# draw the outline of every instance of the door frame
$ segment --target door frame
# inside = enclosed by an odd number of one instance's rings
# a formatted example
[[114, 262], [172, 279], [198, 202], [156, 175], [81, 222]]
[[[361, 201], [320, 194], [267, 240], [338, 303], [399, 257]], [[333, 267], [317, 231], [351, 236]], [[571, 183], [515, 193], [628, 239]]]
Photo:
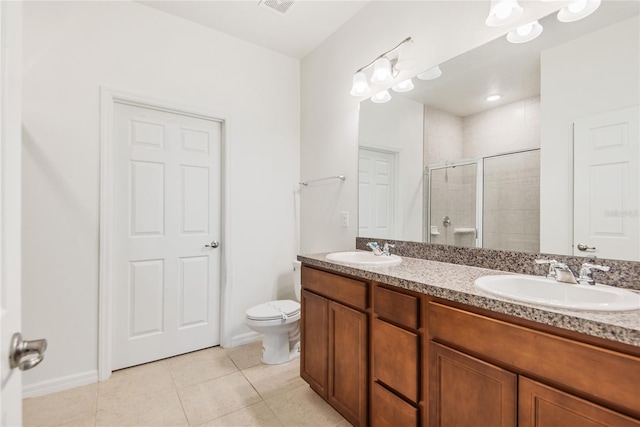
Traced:
[[198, 108], [187, 107], [163, 100], [159, 100], [151, 97], [116, 90], [102, 86], [100, 90], [101, 105], [100, 112], [100, 212], [99, 257], [99, 320], [98, 343], [98, 377], [100, 381], [108, 379], [112, 372], [112, 333], [113, 291], [112, 274], [114, 266], [112, 265], [113, 253], [114, 211], [113, 182], [116, 172], [114, 168], [114, 143], [113, 129], [115, 104], [119, 103], [181, 115], [220, 122], [222, 127], [221, 144], [221, 235], [219, 239], [223, 242], [221, 246], [220, 299], [220, 338], [222, 347], [227, 347], [231, 345], [229, 313], [227, 309], [231, 301], [231, 258], [231, 244], [229, 220], [230, 216], [229, 144], [230, 130], [229, 119], [224, 115]]

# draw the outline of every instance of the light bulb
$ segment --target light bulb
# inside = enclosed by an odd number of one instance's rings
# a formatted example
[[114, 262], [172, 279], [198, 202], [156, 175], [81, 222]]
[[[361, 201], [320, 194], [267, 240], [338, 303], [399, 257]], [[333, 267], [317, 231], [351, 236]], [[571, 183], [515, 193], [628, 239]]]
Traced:
[[533, 29], [533, 25], [534, 24], [531, 23], [518, 27], [516, 31], [519, 36], [525, 36], [529, 34], [530, 34]]
[[387, 102], [392, 99], [387, 89], [382, 91], [375, 94], [371, 97], [371, 101], [375, 103], [383, 103]]
[[376, 60], [374, 64], [374, 69], [373, 74], [371, 80], [372, 83], [379, 84], [390, 83], [393, 78], [391, 72], [391, 64], [389, 59], [385, 57], [381, 57]]
[[579, 13], [585, 9], [587, 5], [587, 0], [577, 0], [568, 5], [568, 10], [572, 13]]
[[507, 40], [512, 43], [524, 43], [533, 40], [542, 34], [543, 28], [537, 20], [530, 23], [517, 28], [515, 31], [512, 31], [507, 34]]
[[502, 97], [500, 95], [496, 94], [488, 96], [487, 96], [486, 100], [490, 102], [493, 102], [498, 100]]
[[413, 89], [414, 87], [414, 83], [413, 85], [412, 79], [408, 79], [398, 83], [392, 87], [393, 90], [397, 92], [407, 92]]
[[417, 75], [418, 79], [423, 80], [432, 80], [437, 78], [441, 76], [442, 72], [439, 66], [436, 66], [423, 72]]
[[511, 6], [506, 3], [502, 2], [495, 7], [494, 12], [497, 18], [503, 20], [507, 18], [508, 18], [511, 13], [512, 9]]
[[366, 76], [364, 72], [361, 71], [356, 73], [353, 77], [353, 82], [351, 91], [351, 95], [356, 96], [365, 96], [370, 93], [370, 89], [368, 85]]

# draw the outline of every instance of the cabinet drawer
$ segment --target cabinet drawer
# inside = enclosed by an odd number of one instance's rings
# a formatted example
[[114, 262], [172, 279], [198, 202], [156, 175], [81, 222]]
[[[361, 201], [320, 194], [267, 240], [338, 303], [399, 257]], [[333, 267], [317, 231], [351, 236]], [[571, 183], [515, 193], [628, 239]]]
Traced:
[[401, 426], [412, 427], [417, 427], [418, 423], [418, 409], [409, 404], [393, 394], [377, 383], [373, 383], [372, 406], [375, 409], [375, 413], [372, 417], [371, 422], [372, 427], [394, 427]]
[[640, 416], [640, 407], [638, 403], [638, 384], [640, 384], [640, 358], [569, 339], [560, 337], [433, 302], [429, 302], [428, 312], [429, 330], [433, 340], [444, 343], [472, 354], [482, 359], [521, 374], [526, 374], [575, 394], [606, 405], [636, 417]]
[[301, 280], [303, 288], [337, 301], [364, 310], [367, 308], [367, 283], [338, 275], [311, 268], [303, 265], [301, 272]]
[[375, 319], [373, 326], [373, 377], [417, 404], [419, 398], [418, 385], [419, 371], [418, 366], [420, 361], [419, 342], [418, 335], [390, 324], [379, 319]]
[[376, 314], [381, 317], [409, 328], [418, 329], [420, 320], [419, 317], [419, 309], [420, 305], [417, 297], [394, 291], [379, 286], [374, 289], [374, 310]]

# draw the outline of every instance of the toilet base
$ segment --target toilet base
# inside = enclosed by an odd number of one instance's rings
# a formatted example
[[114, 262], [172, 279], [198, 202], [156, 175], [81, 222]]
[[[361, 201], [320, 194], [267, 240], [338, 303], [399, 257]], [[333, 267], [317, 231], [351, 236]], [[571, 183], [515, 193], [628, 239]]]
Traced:
[[266, 364], [280, 364], [285, 363], [300, 357], [299, 344], [299, 340], [290, 341], [289, 333], [285, 333], [283, 334], [265, 334], [263, 337], [263, 347], [261, 361]]

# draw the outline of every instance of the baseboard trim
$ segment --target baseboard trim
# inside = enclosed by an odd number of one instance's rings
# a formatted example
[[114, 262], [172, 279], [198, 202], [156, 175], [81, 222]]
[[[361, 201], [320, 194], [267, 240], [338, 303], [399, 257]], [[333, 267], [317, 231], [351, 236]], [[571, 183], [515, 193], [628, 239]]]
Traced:
[[83, 373], [71, 375], [24, 386], [22, 393], [23, 398], [35, 397], [66, 390], [77, 387], [95, 383], [98, 382], [98, 370]]
[[257, 332], [253, 331], [244, 334], [233, 336], [231, 340], [231, 348], [259, 341], [262, 339], [262, 334]]

